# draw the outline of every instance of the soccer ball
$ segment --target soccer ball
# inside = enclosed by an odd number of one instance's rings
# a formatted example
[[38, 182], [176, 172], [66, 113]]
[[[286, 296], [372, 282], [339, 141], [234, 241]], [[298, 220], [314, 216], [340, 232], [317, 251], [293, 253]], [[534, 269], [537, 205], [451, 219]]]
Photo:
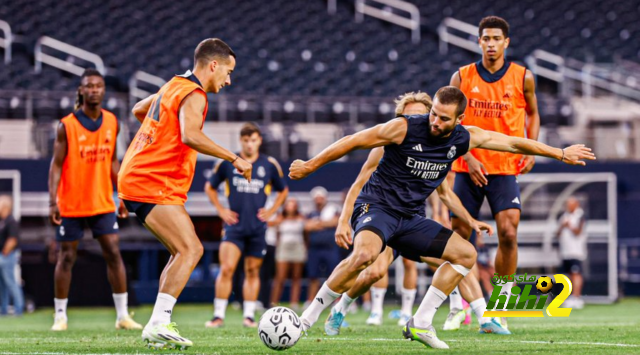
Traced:
[[536, 287], [541, 293], [545, 294], [549, 292], [552, 288], [554, 286], [554, 282], [550, 277], [546, 276], [540, 276], [536, 283]]
[[258, 327], [258, 333], [263, 343], [272, 350], [285, 350], [294, 346], [300, 338], [302, 331], [302, 325], [300, 320], [296, 313], [290, 309], [285, 307], [275, 307], [268, 310], [261, 316]]

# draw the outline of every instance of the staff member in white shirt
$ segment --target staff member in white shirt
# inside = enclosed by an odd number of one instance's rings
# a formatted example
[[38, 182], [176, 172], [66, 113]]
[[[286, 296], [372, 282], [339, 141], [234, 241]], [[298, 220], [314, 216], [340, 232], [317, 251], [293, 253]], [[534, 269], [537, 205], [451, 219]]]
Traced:
[[563, 260], [563, 272], [569, 275], [573, 288], [573, 293], [567, 301], [573, 308], [581, 309], [584, 305], [581, 294], [583, 284], [582, 267], [582, 263], [587, 257], [587, 246], [586, 248], [587, 236], [585, 230], [585, 214], [578, 200], [574, 197], [569, 197], [566, 203], [566, 210], [559, 220], [559, 227], [556, 236], [560, 238], [560, 253]]

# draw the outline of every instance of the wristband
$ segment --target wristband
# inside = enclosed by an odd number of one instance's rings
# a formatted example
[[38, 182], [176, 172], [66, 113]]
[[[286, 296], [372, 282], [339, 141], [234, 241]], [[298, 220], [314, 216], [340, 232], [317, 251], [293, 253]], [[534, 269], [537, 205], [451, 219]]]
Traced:
[[235, 161], [239, 158], [239, 156], [235, 156], [237, 157], [232, 161], [231, 162], [232, 164], [236, 162]]
[[561, 162], [563, 162], [565, 156], [565, 152], [563, 148], [562, 150], [561, 148], [562, 152]]

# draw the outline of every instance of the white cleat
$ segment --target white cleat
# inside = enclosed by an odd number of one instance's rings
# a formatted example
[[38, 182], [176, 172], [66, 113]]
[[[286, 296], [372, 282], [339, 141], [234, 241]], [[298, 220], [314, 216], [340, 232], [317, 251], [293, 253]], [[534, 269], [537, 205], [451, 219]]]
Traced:
[[65, 317], [55, 317], [53, 326], [52, 326], [50, 330], [53, 331], [66, 331], [68, 326], [67, 325], [67, 318]]
[[435, 328], [431, 325], [426, 328], [419, 328], [415, 326], [413, 318], [412, 317], [403, 329], [403, 335], [405, 339], [409, 339], [413, 341], [417, 341], [428, 347], [436, 349], [449, 349], [448, 345], [444, 341], [439, 340], [436, 334]]
[[193, 345], [193, 342], [181, 336], [180, 335], [176, 327], [176, 323], [170, 323], [168, 324], [161, 324], [154, 326], [147, 325], [142, 332], [142, 339], [147, 345], [147, 347], [155, 350], [170, 349], [186, 350]]
[[126, 330], [138, 330], [143, 329], [142, 325], [134, 321], [132, 317], [128, 315], [116, 320], [115, 327], [116, 329], [121, 330], [119, 329]]
[[443, 326], [443, 330], [448, 331], [455, 330], [459, 330], [466, 317], [466, 311], [458, 309], [453, 309], [449, 314]]
[[371, 313], [366, 322], [367, 325], [378, 326], [382, 325], [382, 315], [377, 313]]

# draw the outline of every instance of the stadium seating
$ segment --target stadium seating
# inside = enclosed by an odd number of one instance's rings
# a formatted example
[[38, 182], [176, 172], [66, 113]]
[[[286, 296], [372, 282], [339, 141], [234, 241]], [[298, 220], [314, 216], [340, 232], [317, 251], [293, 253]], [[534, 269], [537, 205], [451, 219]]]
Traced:
[[521, 60], [534, 49], [538, 48], [583, 60], [613, 61], [613, 55], [637, 61], [640, 51], [634, 40], [640, 32], [640, 23], [636, 21], [640, 8], [635, 0], [600, 1], [595, 3], [572, 0], [560, 2], [545, 0], [510, 2], [481, 1], [473, 3], [445, 0], [413, 0], [421, 9], [423, 36], [419, 45], [412, 44], [408, 30], [368, 17], [360, 24], [353, 20], [353, 1], [340, 1], [335, 15], [327, 14], [325, 0], [306, 1], [303, 8], [297, 1], [275, 0], [267, 3], [254, 0], [236, 1], [176, 2], [165, 0], [144, 3], [121, 0], [56, 1], [44, 0], [26, 6], [18, 0], [0, 3], [0, 18], [9, 22], [18, 36], [14, 57], [9, 70], [0, 70], [0, 89], [74, 90], [78, 80], [55, 69], [45, 67], [40, 75], [33, 72], [33, 45], [38, 37], [47, 35], [98, 54], [104, 59], [116, 90], [125, 89], [128, 78], [138, 69], [166, 78], [192, 67], [191, 52], [200, 39], [213, 36], [225, 39], [238, 54], [238, 67], [228, 93], [249, 93], [263, 95], [393, 96], [400, 92], [419, 88], [431, 92], [447, 81], [457, 66], [476, 60], [476, 55], [453, 48], [447, 56], [438, 54], [435, 30], [442, 18], [449, 16], [471, 23], [477, 23], [481, 17], [491, 14], [501, 15], [512, 23], [513, 42], [509, 54], [512, 59]]

